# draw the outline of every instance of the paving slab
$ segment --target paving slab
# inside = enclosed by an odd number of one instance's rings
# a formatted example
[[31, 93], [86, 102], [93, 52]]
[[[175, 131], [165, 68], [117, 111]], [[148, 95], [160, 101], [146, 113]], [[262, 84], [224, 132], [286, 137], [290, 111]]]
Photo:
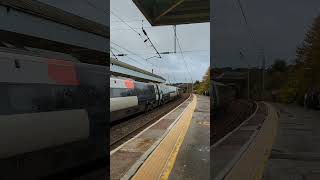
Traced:
[[139, 168], [144, 161], [170, 129], [176, 121], [175, 121], [183, 112], [186, 108], [192, 101], [192, 96], [185, 101], [179, 106], [166, 115], [158, 121], [145, 130], [140, 133], [136, 136], [114, 150], [110, 152], [110, 175], [111, 179], [115, 180], [122, 179], [128, 179], [132, 177]]
[[[248, 150], [252, 149], [253, 143], [258, 136], [263, 125], [268, 115], [267, 110], [268, 109], [267, 105], [262, 102], [257, 104], [258, 105], [256, 110], [252, 116], [250, 117], [239, 126], [211, 147], [211, 177], [216, 180], [221, 180], [233, 176], [238, 173], [232, 173], [235, 172], [239, 172], [238, 168], [242, 166], [238, 164], [244, 163], [243, 169], [252, 166], [251, 164], [245, 164], [248, 162], [256, 162], [256, 159], [243, 159]], [[248, 174], [245, 174], [244, 177], [248, 176]], [[248, 169], [245, 171], [249, 171]]]
[[167, 180], [169, 176], [173, 166], [179, 150], [181, 146], [184, 141], [185, 136], [189, 128], [192, 118], [197, 102], [197, 97], [194, 95], [194, 99], [185, 110], [181, 116], [179, 117], [170, 130], [148, 157], [143, 163], [139, 169], [135, 174], [132, 179], [135, 180], [142, 180], [149, 179], [151, 180], [156, 179]]
[[290, 105], [274, 104], [280, 113], [279, 125], [278, 127], [276, 140], [264, 172], [263, 180], [311, 180], [316, 180], [320, 179], [320, 112], [318, 111], [308, 110], [295, 105]]
[[170, 174], [169, 179], [176, 180], [184, 179], [197, 180], [203, 180], [210, 179], [210, 98], [206, 96], [197, 96], [197, 104], [194, 112], [192, 116], [191, 123], [188, 130], [183, 143], [180, 148], [173, 168]]

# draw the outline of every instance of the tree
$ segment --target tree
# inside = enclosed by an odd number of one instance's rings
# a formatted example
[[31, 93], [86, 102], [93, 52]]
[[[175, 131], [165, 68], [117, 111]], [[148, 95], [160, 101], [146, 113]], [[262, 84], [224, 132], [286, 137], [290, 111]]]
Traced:
[[271, 72], [286, 72], [287, 70], [287, 64], [286, 60], [282, 59], [276, 59], [271, 67]]
[[314, 21], [309, 30], [306, 34], [305, 38], [302, 44], [297, 50], [297, 58], [299, 63], [301, 61], [303, 74], [301, 74], [300, 79], [301, 83], [304, 82], [303, 84], [308, 87], [318, 87], [319, 89], [320, 83], [319, 85], [320, 79], [320, 16], [318, 16]]
[[297, 48], [296, 53], [296, 63], [294, 71], [284, 86], [282, 90], [283, 92], [282, 96], [285, 101], [291, 101], [293, 98], [301, 104], [303, 103], [304, 95], [310, 88], [320, 88], [320, 15], [314, 19], [314, 21], [307, 32], [304, 40], [301, 45]]
[[196, 81], [194, 88], [197, 94], [202, 94], [209, 90], [210, 82], [210, 66], [203, 77], [202, 82], [197, 83]]

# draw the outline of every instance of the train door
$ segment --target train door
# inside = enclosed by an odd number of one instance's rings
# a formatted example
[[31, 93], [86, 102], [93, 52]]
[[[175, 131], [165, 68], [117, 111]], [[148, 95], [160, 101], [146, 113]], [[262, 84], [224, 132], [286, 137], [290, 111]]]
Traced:
[[155, 107], [159, 105], [160, 99], [159, 90], [157, 85], [155, 84], [153, 84], [155, 91], [156, 96], [156, 100], [154, 104]]
[[161, 86], [158, 84], [157, 85], [158, 92], [159, 96], [159, 99], [158, 104], [161, 105], [162, 103], [163, 98], [163, 94]]

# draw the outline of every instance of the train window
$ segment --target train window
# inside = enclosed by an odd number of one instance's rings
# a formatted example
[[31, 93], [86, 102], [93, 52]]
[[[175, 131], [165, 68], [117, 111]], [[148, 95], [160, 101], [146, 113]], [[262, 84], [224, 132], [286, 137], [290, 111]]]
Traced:
[[121, 89], [120, 92], [120, 97], [124, 97], [128, 96], [128, 90], [126, 89]]
[[35, 88], [18, 86], [12, 86], [14, 87], [10, 87], [8, 92], [9, 92], [10, 103], [14, 111], [23, 112], [29, 112], [34, 110], [35, 108], [34, 99], [36, 98], [37, 94], [34, 89]]
[[72, 88], [64, 87], [58, 87], [54, 89], [55, 91], [55, 96], [57, 99], [56, 103], [57, 107], [57, 108], [62, 109], [66, 109], [75, 108], [76, 103], [74, 102], [76, 98], [74, 98], [74, 92]]
[[8, 92], [9, 96], [9, 100], [10, 106], [15, 113], [23, 113], [42, 112], [63, 110], [72, 109], [76, 109], [83, 108], [96, 105], [91, 103], [90, 104], [90, 100], [95, 98], [93, 98], [87, 94], [81, 94], [81, 92], [74, 87], [70, 87], [53, 85], [37, 85], [39, 86], [32, 85], [28, 86], [16, 85], [10, 87]]
[[[98, 93], [96, 88], [88, 86], [82, 85], [84, 86], [79, 86], [75, 89], [72, 89], [72, 91], [69, 91], [66, 95], [69, 95], [73, 100], [73, 104], [79, 106], [87, 106], [85, 105], [94, 106], [97, 104], [99, 97], [97, 93]], [[69, 89], [71, 90], [71, 88]]]
[[157, 95], [159, 92], [158, 87], [156, 86], [154, 86], [155, 92]]
[[35, 88], [37, 88], [36, 95], [37, 93], [36, 97], [34, 97], [32, 101], [35, 109], [39, 111], [52, 111], [56, 110], [56, 100], [54, 95], [55, 95], [53, 90], [50, 86], [46, 85], [41, 85]]
[[127, 95], [125, 96], [134, 96], [135, 95], [134, 90], [135, 89], [128, 89], [127, 91]]
[[154, 87], [153, 85], [149, 85], [148, 88], [148, 90], [150, 94], [154, 94], [154, 90], [155, 92]]
[[110, 96], [111, 98], [118, 97], [134, 96], [135, 94], [133, 89], [117, 88], [111, 88], [110, 91]]
[[9, 103], [7, 87], [6, 85], [1, 85], [0, 88], [0, 114], [8, 114], [10, 112]]
[[116, 97], [120, 97], [120, 93], [119, 90], [121, 89], [117, 88], [114, 88], [110, 89], [110, 97], [112, 98]]
[[135, 83], [135, 90], [138, 96], [139, 95], [144, 95], [144, 93], [145, 85], [141, 83]]

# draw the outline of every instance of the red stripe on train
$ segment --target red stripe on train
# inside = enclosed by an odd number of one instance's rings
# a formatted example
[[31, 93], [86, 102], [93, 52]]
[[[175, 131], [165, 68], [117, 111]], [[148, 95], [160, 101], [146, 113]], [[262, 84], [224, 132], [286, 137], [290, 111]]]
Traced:
[[133, 89], [134, 87], [134, 85], [133, 81], [129, 80], [125, 80], [125, 86], [129, 89]]
[[48, 60], [48, 74], [49, 78], [57, 83], [57, 84], [62, 85], [78, 85], [79, 83], [77, 77], [74, 63], [70, 62], [71, 61], [57, 60]]

